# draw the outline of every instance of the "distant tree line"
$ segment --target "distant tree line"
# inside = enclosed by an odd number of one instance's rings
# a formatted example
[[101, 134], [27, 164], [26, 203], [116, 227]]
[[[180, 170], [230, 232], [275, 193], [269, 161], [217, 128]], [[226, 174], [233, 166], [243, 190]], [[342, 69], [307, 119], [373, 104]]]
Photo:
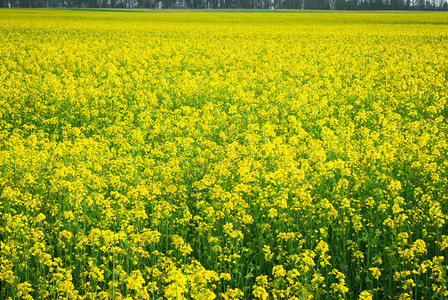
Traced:
[[182, 9], [227, 9], [232, 8], [255, 9], [305, 9], [328, 10], [448, 10], [448, 0], [0, 0], [0, 7], [15, 8], [13, 7], [24, 8], [61, 7], [96, 8], [159, 8]]

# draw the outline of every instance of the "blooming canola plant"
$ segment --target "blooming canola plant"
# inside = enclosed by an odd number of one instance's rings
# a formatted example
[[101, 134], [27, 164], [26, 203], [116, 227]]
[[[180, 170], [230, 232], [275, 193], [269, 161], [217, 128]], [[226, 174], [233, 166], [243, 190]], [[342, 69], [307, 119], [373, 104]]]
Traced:
[[448, 15], [441, 13], [223, 13], [132, 11], [0, 10], [0, 299], [439, 299], [448, 298], [447, 255], [448, 174], [447, 169]]

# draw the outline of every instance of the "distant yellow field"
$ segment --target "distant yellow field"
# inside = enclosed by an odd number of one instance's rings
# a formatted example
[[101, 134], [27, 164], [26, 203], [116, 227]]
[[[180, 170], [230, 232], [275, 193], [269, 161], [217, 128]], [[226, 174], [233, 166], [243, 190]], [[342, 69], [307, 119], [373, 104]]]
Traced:
[[251, 13], [187, 12], [63, 10], [0, 10], [0, 299], [448, 299], [448, 124], [448, 13]]

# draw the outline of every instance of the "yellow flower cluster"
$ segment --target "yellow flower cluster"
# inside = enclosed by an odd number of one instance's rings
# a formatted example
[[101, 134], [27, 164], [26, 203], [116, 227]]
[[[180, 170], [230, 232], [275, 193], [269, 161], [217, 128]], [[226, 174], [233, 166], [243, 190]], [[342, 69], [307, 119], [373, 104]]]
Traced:
[[119, 12], [19, 10], [0, 10], [0, 299], [448, 299], [448, 103], [448, 15], [441, 13], [280, 13]]

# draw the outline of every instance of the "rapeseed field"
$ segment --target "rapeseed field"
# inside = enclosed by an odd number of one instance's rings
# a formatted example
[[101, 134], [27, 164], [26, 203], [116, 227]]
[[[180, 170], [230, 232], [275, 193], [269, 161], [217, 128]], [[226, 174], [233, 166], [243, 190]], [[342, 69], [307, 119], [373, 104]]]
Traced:
[[131, 11], [0, 10], [0, 299], [448, 299], [448, 159], [447, 155], [448, 39], [448, 13], [223, 13]]

